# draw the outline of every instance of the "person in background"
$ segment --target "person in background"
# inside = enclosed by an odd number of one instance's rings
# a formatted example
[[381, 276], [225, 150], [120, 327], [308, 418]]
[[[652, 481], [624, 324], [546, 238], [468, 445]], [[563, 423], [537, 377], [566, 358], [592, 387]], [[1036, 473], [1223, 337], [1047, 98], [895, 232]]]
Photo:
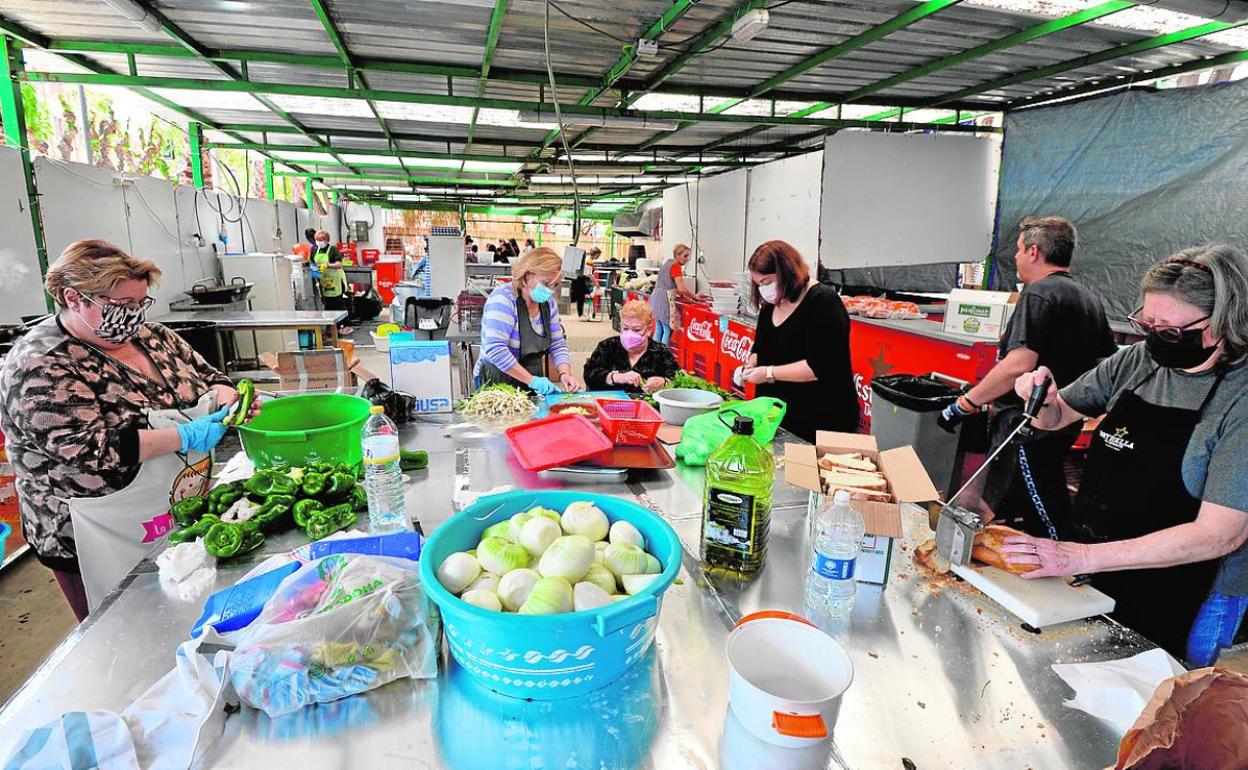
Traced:
[[[584, 386], [572, 373], [571, 358], [558, 312], [557, 298], [562, 284], [562, 258], [552, 249], [544, 247], [532, 250], [512, 265], [512, 281], [497, 286], [491, 293], [483, 310], [481, 352], [474, 375], [479, 384], [502, 382], [527, 387], [542, 395], [584, 390]], [[552, 363], [559, 385], [551, 381]]]
[[522, 253], [516, 239], [512, 238], [508, 241], [510, 257], [514, 259], [520, 257]]
[[524, 252], [526, 253], [536, 247], [533, 239], [528, 239], [526, 238], [524, 246]]
[[[1051, 386], [1035, 427], [1051, 432], [1104, 413], [1092, 440], [1072, 514], [1069, 540], [1059, 541], [1022, 535], [1007, 538], [1001, 553], [1014, 564], [1037, 567], [1023, 578], [1092, 574], [1092, 584], [1117, 600], [1111, 616], [1195, 667], [1209, 666], [1234, 639], [1248, 604], [1248, 422], [1248, 256], [1231, 246], [1216, 245], [1186, 249], [1152, 266], [1141, 281], [1141, 306], [1128, 317], [1144, 341], [1120, 350], [1063, 389]], [[1015, 392], [1025, 403], [1040, 381], [1055, 374], [1043, 367], [1016, 380]]]
[[[144, 462], [175, 453], [208, 452], [224, 437], [226, 408], [239, 399], [230, 379], [207, 363], [184, 339], [161, 324], [145, 322], [153, 301], [147, 291], [162, 275], [154, 263], [134, 257], [104, 240], [85, 240], [70, 244], [48, 269], [44, 286], [59, 310], [16, 341], [0, 368], [0, 424], [16, 477], [23, 532], [37, 559], [51, 570], [76, 617], [81, 621], [89, 610], [70, 511], [71, 499], [91, 498], [101, 503], [134, 483]], [[146, 418], [150, 411], [189, 408], [207, 393], [215, 393], [219, 411], [173, 428], [150, 429]], [[164, 497], [153, 494], [154, 507], [163, 513], [180, 478], [160, 479]], [[121, 512], [133, 503], [117, 503]]]
[[673, 256], [662, 264], [649, 300], [655, 323], [654, 340], [666, 345], [670, 342], [672, 331], [672, 303], [675, 298], [691, 299], [695, 296], [694, 292], [685, 287], [683, 269], [693, 255], [690, 247], [685, 244], [679, 244], [673, 248]]
[[340, 334], [349, 335], [353, 332], [350, 322], [350, 297], [347, 288], [346, 274], [343, 268], [341, 255], [335, 251], [329, 256], [329, 261], [323, 270], [319, 279], [323, 304], [327, 310], [345, 310], [349, 313], [347, 319], [338, 324]]
[[591, 390], [623, 389], [630, 393], [652, 393], [665, 387], [678, 371], [679, 367], [674, 355], [666, 345], [650, 339], [654, 320], [649, 304], [639, 300], [630, 300], [623, 305], [620, 312], [620, 335], [601, 340], [585, 364], [584, 373], [586, 385]]
[[512, 256], [509, 244], [501, 238], [495, 250], [495, 259], [497, 263], [504, 264], [509, 264]]
[[578, 318], [584, 317], [584, 306], [586, 298], [590, 296], [592, 301], [592, 293], [597, 286], [597, 277], [594, 271], [594, 261], [601, 253], [600, 249], [592, 248], [586, 254], [583, 269], [581, 274], [574, 277], [571, 282], [570, 289], [570, 298], [576, 305]]
[[315, 234], [315, 241], [311, 257], [313, 268], [314, 277], [318, 277], [330, 260], [331, 256], [337, 255], [340, 263], [342, 260], [341, 255], [336, 246], [331, 244], [328, 232], [324, 230], [318, 230]]
[[314, 249], [316, 246], [316, 238], [317, 230], [314, 228], [310, 227], [305, 229], [304, 233], [306, 242], [309, 244], [309, 247]]
[[850, 364], [849, 343], [850, 322], [844, 305], [834, 289], [814, 281], [802, 256], [788, 242], [771, 241], [761, 244], [747, 261], [752, 283], [752, 300], [759, 310], [756, 336], [752, 354], [741, 372], [742, 381], [756, 384], [756, 395], [775, 397], [788, 404], [782, 427], [813, 444], [817, 431], [855, 432], [858, 424], [858, 402]]
[[470, 261], [471, 256], [475, 253], [474, 242], [472, 236], [465, 236], [464, 243], [465, 241], [465, 258]]
[[[1062, 217], [1024, 218], [1017, 240], [1016, 264], [1019, 280], [1025, 285], [999, 344], [998, 362], [982, 380], [946, 409], [941, 422], [949, 430], [967, 416], [992, 405], [989, 426], [990, 452], [997, 449], [1022, 420], [1023, 403], [1015, 396], [1013, 383], [1019, 376], [1042, 366], [1053, 372], [1058, 388], [1067, 386], [1117, 350], [1104, 312], [1097, 298], [1073, 278], [1070, 267], [1077, 242], [1076, 226]], [[1021, 513], [1025, 532], [1055, 539], [1068, 537], [1071, 506], [1064, 466], [1065, 459], [1082, 426], [1074, 422], [1061, 432], [1040, 433], [1028, 441], [1015, 439], [1015, 446], [996, 459], [985, 475], [979, 507], [987, 519]]]

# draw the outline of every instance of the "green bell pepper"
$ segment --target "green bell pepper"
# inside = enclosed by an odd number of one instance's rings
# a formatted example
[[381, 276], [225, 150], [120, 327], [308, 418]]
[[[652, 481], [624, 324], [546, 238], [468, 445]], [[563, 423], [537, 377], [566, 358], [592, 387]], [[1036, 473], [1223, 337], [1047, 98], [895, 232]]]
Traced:
[[327, 474], [312, 471], [305, 473], [300, 489], [303, 496], [307, 498], [316, 498], [320, 496], [324, 493], [328, 480]]
[[348, 502], [353, 510], [358, 512], [363, 511], [367, 511], [368, 507], [367, 493], [363, 486], [357, 484], [352, 490], [348, 498]]
[[336, 470], [329, 477], [326, 487], [320, 498], [326, 502], [338, 502], [344, 500], [350, 493], [356, 483], [355, 474]]
[[400, 467], [402, 471], [419, 470], [428, 468], [429, 458], [428, 452], [423, 450], [400, 450]]
[[169, 542], [175, 545], [192, 541], [197, 538], [205, 536], [208, 530], [215, 524], [220, 523], [220, 517], [210, 513], [204, 515], [196, 522], [173, 531], [168, 535]]
[[228, 427], [236, 427], [243, 424], [247, 420], [252, 405], [255, 399], [255, 387], [253, 382], [248, 379], [243, 379], [239, 381], [237, 389], [239, 396], [237, 408], [223, 419], [222, 423]]
[[289, 521], [289, 517], [295, 504], [295, 497], [288, 495], [275, 494], [269, 496], [256, 512], [251, 521], [257, 521], [262, 531], [271, 533], [280, 530]]
[[218, 522], [211, 527], [204, 536], [205, 547], [209, 554], [219, 558], [229, 558], [238, 554], [247, 535], [242, 525], [224, 522]]
[[179, 500], [171, 506], [170, 513], [176, 523], [180, 526], [186, 526], [192, 523], [208, 511], [208, 499], [203, 496], [194, 496]]
[[227, 510], [245, 494], [243, 482], [236, 481], [228, 484], [219, 485], [211, 490], [208, 495], [208, 512], [219, 516]]
[[245, 533], [243, 542], [235, 556], [239, 556], [257, 549], [264, 543], [265, 537], [261, 530], [250, 530]]
[[296, 526], [302, 528], [306, 526], [308, 520], [316, 513], [324, 510], [324, 504], [318, 500], [312, 499], [307, 499], [296, 502], [293, 508], [293, 517]]
[[285, 472], [270, 469], [258, 471], [244, 483], [244, 487], [247, 493], [255, 497], [263, 499], [272, 494], [292, 495], [296, 494], [297, 487], [294, 481]]
[[308, 537], [314, 540], [319, 540], [335, 532], [353, 526], [357, 520], [357, 515], [351, 508], [349, 504], [344, 503], [316, 512], [308, 520], [304, 528]]

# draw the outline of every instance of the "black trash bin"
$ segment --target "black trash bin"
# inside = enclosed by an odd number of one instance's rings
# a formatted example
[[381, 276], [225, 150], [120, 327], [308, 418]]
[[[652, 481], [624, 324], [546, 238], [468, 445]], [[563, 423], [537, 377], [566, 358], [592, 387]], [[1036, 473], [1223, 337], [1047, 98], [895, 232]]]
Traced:
[[958, 398], [962, 389], [933, 375], [893, 374], [874, 377], [871, 382], [872, 404], [871, 423], [873, 433], [881, 450], [910, 445], [919, 457], [937, 489], [943, 493], [949, 493], [958, 452], [959, 436], [957, 431], [951, 433], [938, 426], [937, 421], [943, 409]]
[[220, 346], [215, 323], [210, 321], [192, 321], [171, 320], [163, 321], [163, 325], [177, 333], [198, 353], [210, 364], [221, 371], [225, 371], [224, 354]]

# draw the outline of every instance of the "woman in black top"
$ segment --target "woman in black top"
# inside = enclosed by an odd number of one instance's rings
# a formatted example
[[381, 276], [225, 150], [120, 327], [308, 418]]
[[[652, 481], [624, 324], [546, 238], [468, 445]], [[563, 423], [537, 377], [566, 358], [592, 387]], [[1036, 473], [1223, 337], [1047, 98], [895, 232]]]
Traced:
[[621, 389], [631, 393], [652, 392], [664, 388], [680, 368], [669, 347], [650, 339], [654, 320], [647, 302], [632, 299], [621, 307], [621, 335], [601, 341], [588, 359], [584, 371], [586, 385], [589, 390]]
[[741, 374], [744, 380], [757, 385], [757, 395], [779, 398], [788, 405], [782, 427], [812, 443], [817, 430], [855, 432], [858, 424], [858, 407], [850, 363], [849, 342], [850, 323], [842, 302], [834, 290], [813, 280], [800, 254], [784, 241], [770, 241], [758, 246], [747, 264], [753, 284], [752, 298], [760, 310], [752, 356]]

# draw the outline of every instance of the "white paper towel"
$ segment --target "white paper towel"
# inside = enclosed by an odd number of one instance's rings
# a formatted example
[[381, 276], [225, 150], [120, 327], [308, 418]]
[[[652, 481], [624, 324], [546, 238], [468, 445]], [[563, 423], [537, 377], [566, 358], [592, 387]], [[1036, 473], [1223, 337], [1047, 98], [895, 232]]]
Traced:
[[1135, 722], [1155, 690], [1164, 681], [1187, 670], [1163, 649], [1153, 649], [1125, 659], [1093, 663], [1054, 664], [1050, 667], [1077, 693], [1074, 698], [1065, 702], [1066, 706], [1080, 710], [1109, 722], [1121, 733], [1125, 733]]

